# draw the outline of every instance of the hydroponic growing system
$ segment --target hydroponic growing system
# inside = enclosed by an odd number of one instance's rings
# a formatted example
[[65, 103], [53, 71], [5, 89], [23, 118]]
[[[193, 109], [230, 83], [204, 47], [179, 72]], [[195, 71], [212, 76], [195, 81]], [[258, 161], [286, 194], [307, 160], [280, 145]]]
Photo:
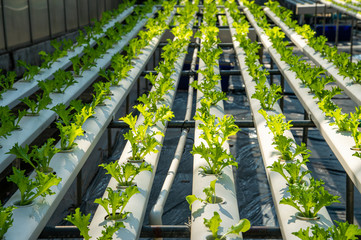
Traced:
[[[8, 183], [19, 189], [0, 204], [0, 240], [45, 238], [43, 230], [103, 136], [108, 134], [109, 150], [112, 143], [111, 128], [123, 128], [127, 130], [123, 137], [126, 143], [118, 161], [98, 165], [111, 177], [102, 196], [94, 201], [98, 206], [93, 215], [77, 208], [65, 217], [70, 225], [57, 230], [57, 237], [80, 237], [86, 239], [138, 239], [144, 236], [144, 220], [166, 133], [167, 127], [179, 127], [181, 131], [174, 156], [155, 205], [151, 207], [148, 228], [154, 237], [205, 239], [277, 238], [286, 239], [356, 239], [361, 230], [353, 221], [353, 186], [361, 192], [361, 133], [359, 129], [361, 110], [358, 106], [354, 112], [346, 113], [332, 100], [335, 95], [345, 94], [357, 105], [361, 105], [361, 64], [350, 53], [341, 52], [323, 36], [317, 36], [309, 24], [299, 25], [292, 13], [277, 2], [270, 0], [262, 6], [248, 0], [214, 1], [207, 0], [149, 1], [139, 4], [126, 0], [116, 9], [103, 14], [103, 18], [85, 32], [80, 31], [76, 41], [52, 41], [53, 53], [40, 52], [42, 64], [37, 66], [18, 61], [27, 70], [17, 82], [15, 72], [1, 72], [0, 113], [0, 171]], [[252, 226], [250, 221], [240, 215], [234, 171], [239, 164], [231, 153], [229, 141], [241, 128], [254, 126], [278, 221], [278, 227]], [[306, 164], [311, 153], [307, 146], [307, 130], [310, 126], [317, 128], [347, 174], [347, 214], [345, 222], [333, 221], [326, 208], [341, 199], [325, 190], [324, 181], [314, 178]], [[162, 217], [165, 205], [184, 151], [186, 138], [194, 138], [192, 150], [193, 160], [192, 193], [183, 199], [188, 202], [190, 218], [187, 226], [163, 226]], [[226, 92], [222, 91], [221, 74], [241, 76], [253, 121], [242, 121], [225, 112]], [[305, 111], [305, 120], [285, 119], [284, 108], [285, 85], [290, 87]], [[185, 75], [189, 81], [186, 111], [184, 121], [175, 121], [172, 109], [181, 79]], [[356, 19], [360, 19], [361, 3], [357, 0], [321, 0], [322, 4]], [[220, 70], [219, 61], [224, 46], [233, 48], [238, 70], [226, 71]], [[57, 128], [56, 137], [44, 139], [41, 147], [32, 144], [50, 126]], [[291, 131], [293, 127], [303, 127], [303, 142], [297, 143]], [[129, 95], [137, 87], [137, 104], [129, 112]], [[263, 65], [263, 50], [270, 56], [274, 68], [270, 69]], [[190, 46], [194, 47], [189, 70], [183, 69]], [[152, 85], [150, 90], [140, 95], [140, 84], [143, 80]], [[91, 98], [87, 103], [78, 99], [87, 89], [91, 89]], [[228, 32], [232, 42], [221, 43], [220, 30]], [[300, 51], [302, 55], [293, 53], [293, 45]], [[19, 166], [19, 160], [27, 166], [27, 171]], [[153, 68], [145, 70], [149, 62], [153, 62]], [[156, 49], [162, 49], [157, 62]], [[194, 128], [194, 137], [189, 134], [189, 128]], [[280, 79], [275, 83], [272, 79], [278, 74]], [[125, 104], [126, 112], [121, 112]]]

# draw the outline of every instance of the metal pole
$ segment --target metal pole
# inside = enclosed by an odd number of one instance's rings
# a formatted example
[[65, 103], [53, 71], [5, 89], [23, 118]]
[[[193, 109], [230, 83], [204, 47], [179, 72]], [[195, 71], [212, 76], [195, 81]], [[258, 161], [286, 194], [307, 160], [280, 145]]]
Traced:
[[137, 82], [137, 99], [140, 95], [140, 77], [138, 77]]
[[336, 32], [335, 41], [335, 45], [339, 44], [338, 43], [339, 26], [339, 11], [336, 11]]
[[108, 128], [108, 135], [107, 133], [108, 141], [108, 157], [110, 157], [112, 153], [112, 129], [110, 128]]
[[284, 92], [284, 79], [283, 75], [280, 76], [281, 80], [280, 78], [281, 82], [282, 94], [283, 95], [281, 99], [280, 100], [280, 106], [282, 113], [284, 109], [284, 95], [285, 97]]
[[29, 29], [30, 41], [32, 45], [33, 43], [33, 37], [32, 26], [31, 22], [32, 24], [31, 17], [30, 4], [30, 0], [27, 0], [28, 8], [28, 17], [29, 25]]
[[64, 12], [64, 21], [65, 25], [64, 23], [65, 27], [65, 31], [68, 32], [67, 17], [67, 13], [66, 0], [63, 0]]
[[354, 186], [352, 181], [346, 172], [346, 220], [351, 224], [355, 223], [354, 222]]
[[80, 21], [79, 6], [79, 0], [76, 0], [77, 15], [77, 20], [78, 30], [80, 27]]
[[77, 176], [77, 206], [80, 206], [82, 202], [82, 170], [80, 170]]
[[48, 21], [49, 33], [49, 37], [52, 38], [52, 31], [51, 20], [50, 7], [49, 0], [47, 0], [47, 4], [48, 16]]
[[7, 50], [8, 49], [7, 36], [6, 28], [5, 19], [4, 3], [4, 0], [1, 0], [2, 17], [3, 26], [4, 40], [5, 49]]
[[[306, 144], [307, 147], [308, 132], [308, 127], [304, 126], [306, 127], [303, 127], [303, 129], [302, 142]], [[304, 110], [304, 120], [309, 120], [309, 116], [306, 110]]]
[[[274, 65], [272, 57], [270, 59], [270, 68], [273, 69], [274, 67]], [[270, 83], [272, 86], [273, 82], [273, 75], [271, 75], [270, 78]]]
[[[194, 128], [195, 126], [195, 121], [193, 120], [183, 121], [185, 120], [172, 120], [168, 122], [167, 127], [168, 128]], [[303, 128], [308, 127], [306, 128], [312, 127], [316, 127], [312, 120], [293, 120], [292, 123], [292, 127], [290, 128]], [[252, 120], [235, 120], [234, 124], [241, 128], [255, 128], [254, 124]], [[108, 128], [129, 128], [128, 124], [127, 124], [123, 121], [113, 121], [109, 124]]]
[[125, 108], [126, 114], [129, 114], [129, 93], [126, 98], [126, 110]]
[[352, 62], [353, 48], [353, 29], [354, 23], [354, 19], [352, 16], [351, 29], [351, 36], [350, 40], [351, 44], [350, 49], [350, 62]]
[[317, 9], [318, 11], [317, 7], [318, 9], [317, 3], [318, 5], [318, 1], [316, 1], [315, 9], [314, 24], [314, 28], [316, 32], [317, 20]]
[[325, 4], [324, 9], [323, 24], [323, 35], [325, 35], [325, 31], [326, 17], [326, 6]]

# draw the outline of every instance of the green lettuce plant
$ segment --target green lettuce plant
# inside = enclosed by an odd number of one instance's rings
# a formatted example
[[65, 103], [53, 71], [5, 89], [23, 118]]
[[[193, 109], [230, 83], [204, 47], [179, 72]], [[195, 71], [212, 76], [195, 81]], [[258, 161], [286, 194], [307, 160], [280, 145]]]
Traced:
[[299, 211], [300, 216], [308, 218], [313, 218], [317, 217], [317, 213], [324, 207], [331, 205], [333, 203], [339, 202], [339, 196], [335, 196], [331, 194], [321, 186], [325, 183], [321, 180], [316, 180], [311, 178], [309, 184], [295, 184], [289, 185], [289, 189], [290, 197], [284, 198], [280, 201], [280, 204], [284, 204], [289, 205], [295, 208]]
[[130, 212], [124, 212], [124, 210], [130, 199], [133, 195], [140, 192], [136, 186], [129, 186], [131, 187], [127, 187], [124, 191], [114, 191], [110, 188], [107, 188], [108, 196], [108, 198], [99, 198], [94, 201], [94, 203], [97, 203], [103, 207], [106, 211], [110, 220], [114, 220], [125, 219], [129, 213]]
[[227, 234], [228, 235], [233, 234], [239, 235], [241, 232], [245, 232], [249, 230], [251, 226], [250, 221], [247, 219], [242, 219], [236, 224], [232, 226], [222, 235], [218, 235], [219, 228], [222, 221], [218, 212], [214, 212], [213, 217], [209, 219], [204, 219], [204, 224], [209, 230], [212, 234], [213, 239], [215, 240], [219, 240], [226, 239]]
[[50, 188], [59, 184], [62, 179], [51, 173], [47, 174], [37, 171], [35, 177], [31, 179], [25, 175], [25, 170], [20, 170], [14, 167], [13, 168], [13, 174], [7, 177], [7, 181], [15, 183], [18, 187], [20, 192], [21, 198], [19, 202], [16, 203], [21, 206], [30, 204], [39, 196], [46, 197], [44, 196], [55, 194]]
[[31, 165], [35, 170], [46, 173], [49, 172], [50, 167], [49, 166], [51, 160], [56, 153], [60, 151], [59, 149], [55, 147], [53, 143], [54, 143], [55, 139], [51, 138], [49, 138], [40, 148], [37, 146], [32, 146], [32, 150], [30, 151], [28, 144], [24, 147], [19, 146], [17, 142], [7, 153], [8, 154], [12, 154], [14, 155], [18, 158]]
[[13, 210], [17, 208], [14, 206], [3, 207], [0, 201], [0, 239], [4, 239], [3, 238], [5, 234], [12, 225], [13, 224], [13, 220], [12, 218], [13, 214]]
[[107, 174], [109, 174], [118, 182], [119, 186], [130, 186], [135, 182], [133, 182], [135, 178], [140, 172], [144, 171], [148, 171], [152, 172], [152, 167], [151, 165], [144, 162], [143, 162], [138, 166], [128, 162], [128, 163], [119, 164], [118, 162], [111, 162], [113, 163], [105, 164], [100, 164], [99, 166], [103, 167], [106, 171], [107, 169]]

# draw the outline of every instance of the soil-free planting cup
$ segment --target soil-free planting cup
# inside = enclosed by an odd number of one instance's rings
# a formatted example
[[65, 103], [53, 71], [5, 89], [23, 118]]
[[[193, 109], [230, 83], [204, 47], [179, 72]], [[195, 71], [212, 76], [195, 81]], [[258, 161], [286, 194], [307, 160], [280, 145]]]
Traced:
[[212, 199], [213, 203], [206, 203], [209, 204], [223, 204], [227, 202], [225, 201], [224, 198], [217, 196], [212, 196]]
[[36, 203], [33, 201], [31, 203], [24, 205], [20, 205], [20, 200], [16, 201], [12, 204], [15, 206], [19, 208], [23, 208], [32, 206]]
[[128, 159], [127, 157], [127, 162], [134, 163], [141, 163], [146, 161], [144, 159], [136, 160], [131, 159], [131, 157], [129, 157]]
[[349, 149], [356, 151], [361, 151], [361, 148], [356, 148], [356, 146], [354, 146]]
[[35, 116], [39, 116], [39, 113], [26, 113], [26, 116], [32, 117]]
[[[123, 221], [127, 219], [127, 216], [119, 217], [119, 219], [111, 219], [109, 215], [106, 215], [104, 218], [104, 220], [109, 221]], [[117, 217], [122, 215], [124, 214], [118, 213], [116, 213], [116, 215]]]
[[217, 177], [222, 175], [222, 172], [218, 174], [214, 174], [209, 171], [210, 170], [206, 171], [205, 171], [201, 168], [199, 168], [199, 173], [204, 176], [216, 176]]
[[45, 174], [53, 173], [53, 171], [54, 171], [52, 167], [46, 167], [45, 169], [41, 168], [39, 170]]
[[297, 212], [296, 214], [296, 218], [300, 220], [310, 221], [315, 220], [319, 220], [320, 218], [320, 216], [316, 215], [316, 217], [311, 218], [302, 216], [301, 213]]
[[61, 153], [69, 153], [74, 151], [75, 147], [73, 147], [69, 149], [60, 149], [59, 153], [60, 152]]
[[[204, 238], [207, 240], [215, 240], [216, 238], [212, 235], [208, 235]], [[223, 236], [219, 235], [217, 236], [218, 238], [219, 239]], [[228, 239], [226, 238], [225, 238], [223, 239]]]
[[123, 190], [129, 187], [133, 186], [137, 186], [137, 184], [133, 182], [129, 185], [123, 185], [117, 184], [117, 189], [122, 190]]

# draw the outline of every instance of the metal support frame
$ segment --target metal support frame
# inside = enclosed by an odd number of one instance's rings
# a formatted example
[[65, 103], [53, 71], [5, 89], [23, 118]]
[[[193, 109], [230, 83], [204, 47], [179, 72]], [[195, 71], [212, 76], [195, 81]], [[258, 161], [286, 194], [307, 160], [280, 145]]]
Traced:
[[[336, 28], [335, 43], [336, 47], [338, 43], [339, 26], [339, 19], [340, 21], [339, 16], [339, 11], [336, 11]], [[342, 12], [341, 15], [342, 17]]]
[[[241, 75], [241, 71], [239, 70], [220, 70], [220, 75], [226, 76], [237, 75]], [[197, 73], [196, 71], [186, 70], [185, 70], [181, 72], [182, 77], [183, 76], [187, 76], [196, 75]], [[271, 76], [274, 75], [279, 75], [282, 73], [277, 69], [271, 69], [267, 71], [269, 72]], [[158, 72], [154, 71], [143, 71], [141, 74], [141, 76], [144, 76], [150, 73], [155, 74]]]
[[[350, 44], [350, 62], [352, 62], [353, 48], [353, 34], [354, 22], [355, 18], [352, 17], [351, 24], [351, 29]], [[357, 22], [356, 23], [357, 25]]]
[[355, 223], [354, 222], [354, 185], [352, 181], [346, 172], [346, 220], [351, 224]]
[[325, 31], [326, 17], [326, 5], [324, 6], [323, 21], [323, 35], [325, 35]]
[[28, 10], [28, 17], [29, 31], [30, 41], [32, 45], [33, 43], [33, 35], [32, 26], [31, 22], [32, 24], [31, 17], [30, 4], [30, 0], [27, 0]]
[[[194, 128], [195, 126], [195, 121], [193, 120], [186, 121], [182, 120], [170, 120], [172, 121], [168, 121], [167, 128]], [[316, 127], [312, 120], [293, 120], [292, 123], [293, 126], [290, 128], [303, 128]], [[235, 125], [236, 125], [241, 128], [254, 128], [254, 122], [251, 120], [235, 120]], [[113, 121], [109, 124], [108, 128], [127, 128], [130, 126], [123, 121]]]
[[[284, 77], [282, 74], [280, 77], [280, 81], [282, 92], [283, 97], [280, 100], [280, 107], [283, 113], [284, 109], [284, 102], [285, 90], [284, 92], [285, 88], [285, 84]], [[272, 75], [271, 76], [272, 78]]]
[[[190, 238], [190, 230], [188, 226], [184, 225], [149, 225], [147, 226], [143, 226], [140, 234], [140, 238], [157, 238], [161, 237], [168, 238]], [[56, 226], [54, 227], [45, 227], [39, 237], [39, 239], [54, 238], [82, 238], [80, 232], [78, 228], [74, 226]], [[259, 226], [253, 226], [246, 232], [242, 234], [244, 239], [251, 239], [249, 238], [258, 239], [263, 239], [267, 236], [267, 239], [282, 239], [282, 235], [279, 227]]]
[[77, 206], [80, 206], [82, 202], [82, 170], [81, 168], [77, 176], [77, 183], [76, 181], [77, 185], [76, 191], [77, 199]]
[[112, 154], [112, 129], [110, 128], [108, 128], [107, 132], [107, 136], [108, 140], [107, 138], [108, 146], [108, 156], [109, 158]]
[[[302, 142], [306, 144], [307, 147], [308, 131], [308, 127], [306, 126], [303, 127]], [[306, 110], [304, 110], [304, 121], [308, 121], [306, 120], [313, 122], [312, 120], [309, 120], [309, 116]]]
[[126, 115], [129, 114], [129, 93], [126, 98], [126, 107], [125, 105], [126, 110], [125, 108]]

